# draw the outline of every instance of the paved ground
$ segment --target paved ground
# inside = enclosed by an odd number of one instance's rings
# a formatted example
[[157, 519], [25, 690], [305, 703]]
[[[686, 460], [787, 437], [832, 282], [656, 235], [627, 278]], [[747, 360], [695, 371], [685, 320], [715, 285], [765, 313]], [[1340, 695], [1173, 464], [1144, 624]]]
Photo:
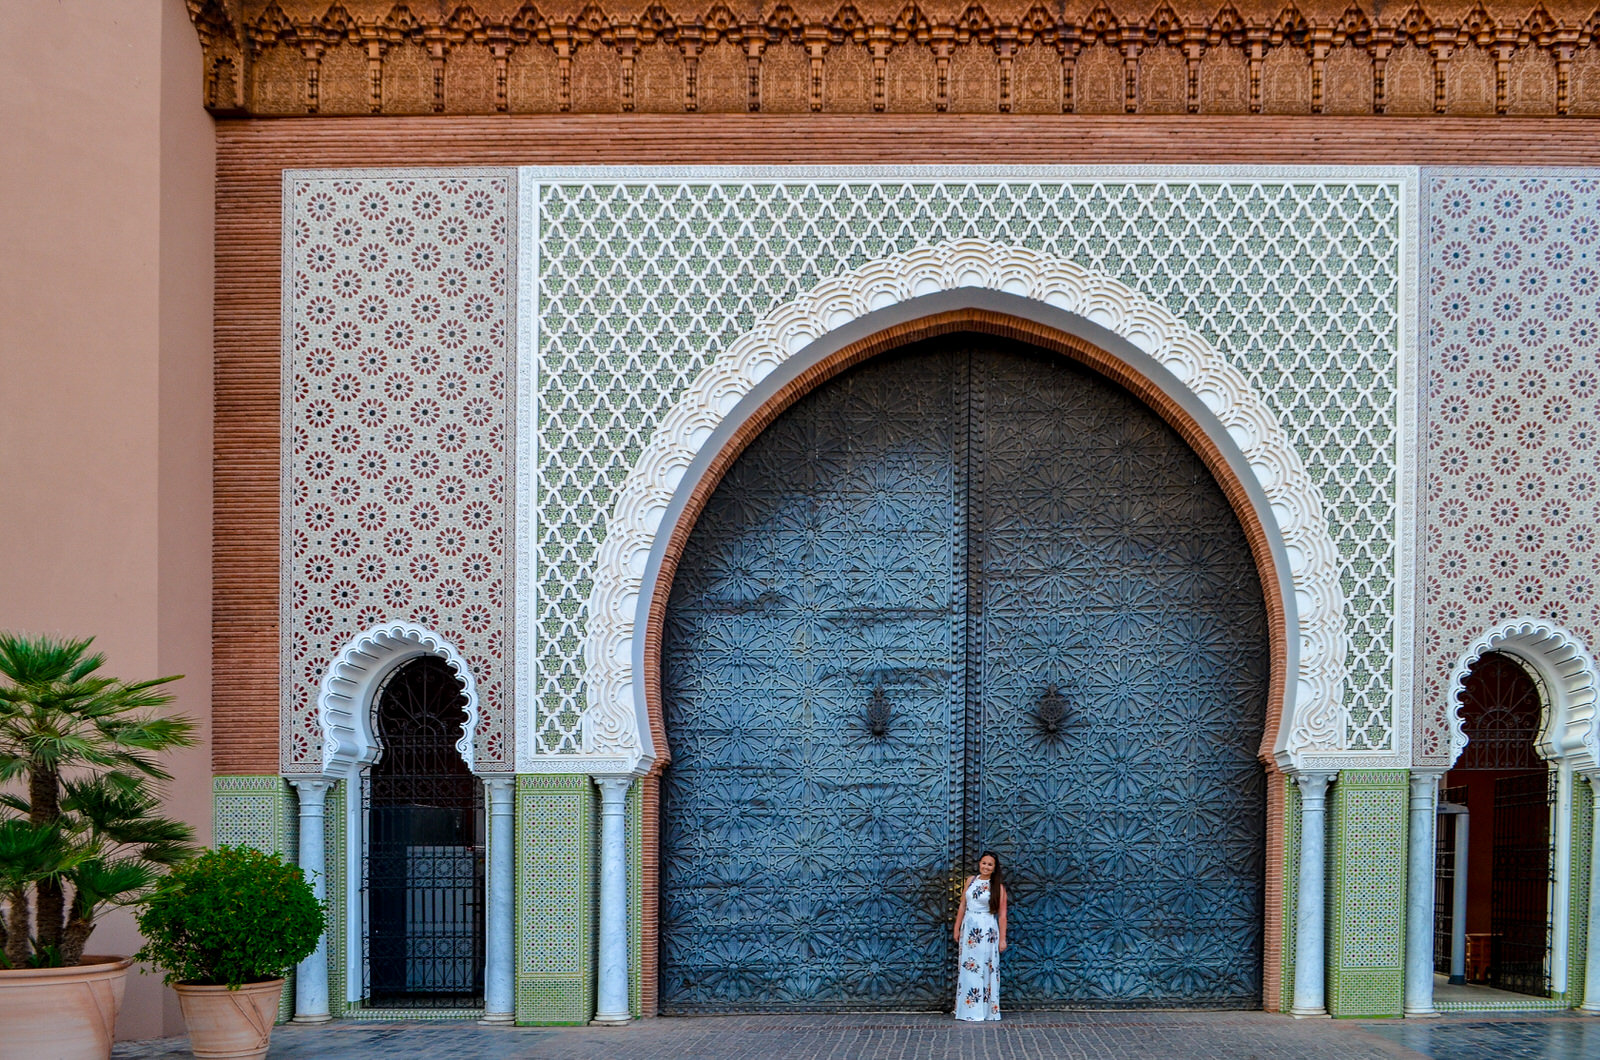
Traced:
[[[689, 1058], [709, 1060], [936, 1060], [1066, 1060], [1154, 1060], [1213, 1057], [1229, 1060], [1384, 1060], [1429, 1057], [1439, 1060], [1595, 1060], [1600, 1057], [1600, 1018], [1570, 1015], [1458, 1016], [1406, 1021], [1301, 1021], [1260, 1013], [1019, 1013], [997, 1024], [965, 1025], [937, 1015], [753, 1016], [654, 1019], [619, 1028], [487, 1028], [467, 1023], [382, 1023], [341, 1021], [319, 1027], [286, 1026], [276, 1029], [270, 1056], [274, 1060], [357, 1060], [410, 1057], [432, 1060], [646, 1060]], [[120, 1044], [112, 1054], [121, 1060], [154, 1060], [188, 1055], [185, 1039]]]

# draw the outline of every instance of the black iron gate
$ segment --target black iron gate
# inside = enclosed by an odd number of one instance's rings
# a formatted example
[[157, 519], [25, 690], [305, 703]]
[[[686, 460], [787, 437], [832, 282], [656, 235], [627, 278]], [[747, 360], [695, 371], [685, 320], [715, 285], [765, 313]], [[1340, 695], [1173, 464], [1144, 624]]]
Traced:
[[483, 1002], [484, 952], [484, 814], [482, 787], [454, 747], [466, 719], [464, 694], [454, 672], [442, 659], [424, 656], [401, 665], [386, 679], [376, 698], [375, 713], [383, 754], [364, 780], [364, 815], [368, 832], [362, 879], [366, 921], [366, 999], [372, 1007], [480, 1007]]
[[1544, 997], [1550, 997], [1550, 919], [1553, 872], [1551, 816], [1556, 799], [1557, 773], [1547, 772], [1497, 779], [1494, 794], [1494, 853], [1492, 870], [1491, 917], [1493, 938], [1489, 983], [1502, 989]]
[[801, 1008], [949, 1008], [955, 978], [949, 928], [960, 878], [989, 846], [1007, 863], [1014, 906], [1001, 992], [1005, 1007], [1260, 1005], [1264, 788], [1255, 753], [1265, 709], [1268, 651], [1261, 593], [1246, 540], [1225, 498], [1197, 456], [1143, 404], [1099, 376], [1011, 344], [962, 336], [867, 364], [831, 382], [784, 414], [737, 460], [706, 507], [678, 569], [663, 642], [663, 696], [673, 759], [662, 785], [662, 1008], [673, 1012]]
[[[1456, 813], [1441, 812], [1436, 815], [1433, 955], [1435, 973], [1451, 975], [1454, 941], [1456, 876], [1460, 867], [1458, 859]], [[1440, 806], [1466, 807], [1467, 789], [1463, 787], [1443, 788], [1439, 793]]]

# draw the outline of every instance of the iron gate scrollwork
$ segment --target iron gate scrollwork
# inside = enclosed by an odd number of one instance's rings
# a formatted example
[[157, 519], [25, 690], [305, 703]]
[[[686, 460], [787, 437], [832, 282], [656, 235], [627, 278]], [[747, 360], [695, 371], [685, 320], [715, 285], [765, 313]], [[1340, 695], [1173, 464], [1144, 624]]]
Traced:
[[1264, 784], [1254, 756], [1265, 706], [1268, 652], [1260, 586], [1239, 523], [1199, 458], [1136, 398], [1092, 373], [1011, 343], [964, 336], [920, 345], [852, 370], [797, 403], [752, 443], [716, 490], [689, 541], [669, 601], [662, 653], [664, 715], [673, 757], [662, 786], [661, 995], [665, 1012], [807, 1008], [949, 1008], [955, 975], [949, 928], [961, 879], [983, 848], [1001, 852], [1012, 889], [1012, 929], [1001, 975], [1006, 1006], [1260, 1005]]
[[1551, 996], [1550, 953], [1550, 916], [1554, 866], [1551, 820], [1557, 793], [1557, 773], [1553, 771], [1498, 778], [1494, 784], [1494, 839], [1491, 884], [1491, 921], [1492, 943], [1490, 983], [1501, 989], [1543, 997]]
[[362, 879], [366, 921], [366, 1001], [372, 1007], [482, 1007], [484, 978], [484, 811], [482, 786], [454, 748], [466, 719], [464, 694], [454, 672], [443, 659], [425, 656], [400, 665], [384, 682], [375, 699], [376, 728], [384, 750], [363, 781], [363, 807], [368, 833]]

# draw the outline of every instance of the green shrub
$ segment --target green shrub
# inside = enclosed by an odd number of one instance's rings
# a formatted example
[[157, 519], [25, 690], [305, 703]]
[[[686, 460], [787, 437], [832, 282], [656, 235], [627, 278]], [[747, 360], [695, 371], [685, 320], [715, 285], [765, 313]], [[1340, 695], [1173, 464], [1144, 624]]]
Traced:
[[167, 984], [225, 985], [234, 990], [243, 984], [280, 978], [313, 951], [324, 927], [324, 910], [298, 867], [284, 863], [280, 856], [245, 847], [224, 846], [204, 853], [178, 866], [156, 886], [137, 922], [147, 941], [136, 957], [164, 968]]

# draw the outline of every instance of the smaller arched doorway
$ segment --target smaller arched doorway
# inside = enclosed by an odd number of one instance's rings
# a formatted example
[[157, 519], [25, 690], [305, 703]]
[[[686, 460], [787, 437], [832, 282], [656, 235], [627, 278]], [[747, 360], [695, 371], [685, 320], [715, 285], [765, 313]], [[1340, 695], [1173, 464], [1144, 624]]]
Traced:
[[1448, 975], [1452, 986], [1478, 985], [1549, 998], [1552, 990], [1552, 917], [1554, 905], [1554, 819], [1558, 776], [1540, 754], [1539, 741], [1545, 703], [1538, 682], [1513, 656], [1492, 650], [1473, 662], [1461, 684], [1461, 720], [1468, 743], [1443, 783], [1436, 855], [1435, 972]]
[[363, 997], [368, 1006], [384, 1008], [481, 1008], [484, 994], [485, 832], [483, 788], [456, 747], [468, 718], [468, 693], [453, 667], [443, 658], [425, 654], [399, 664], [382, 680], [371, 703], [373, 730], [382, 752], [362, 776], [362, 811], [367, 839], [361, 870], [361, 914], [366, 923]]

